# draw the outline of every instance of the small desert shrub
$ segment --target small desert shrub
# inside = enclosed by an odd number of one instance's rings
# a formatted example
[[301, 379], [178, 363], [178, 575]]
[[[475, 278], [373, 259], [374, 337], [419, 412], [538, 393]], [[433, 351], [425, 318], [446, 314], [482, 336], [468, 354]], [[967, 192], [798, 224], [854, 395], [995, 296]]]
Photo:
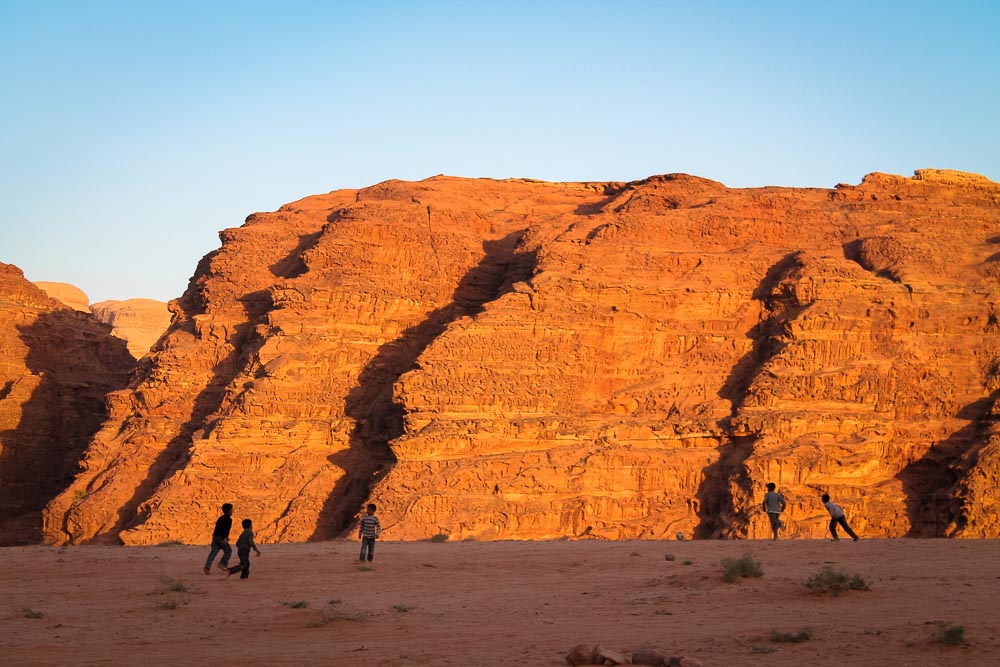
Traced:
[[435, 535], [430, 538], [430, 541], [434, 543], [440, 543], [448, 541], [449, 537], [448, 534], [441, 533]]
[[354, 610], [339, 606], [340, 600], [335, 600], [324, 607], [319, 613], [315, 619], [308, 624], [308, 627], [323, 627], [334, 621], [342, 621], [359, 622], [369, 620], [373, 617], [370, 612]]
[[393, 609], [398, 612], [403, 613], [411, 611], [413, 608], [412, 606], [405, 604], [397, 604], [393, 605]]
[[18, 610], [25, 618], [34, 619], [39, 619], [44, 617], [44, 613], [40, 611], [34, 610], [30, 608], [22, 608]]
[[942, 644], [951, 645], [960, 645], [965, 644], [965, 629], [963, 625], [958, 625], [947, 623], [940, 623], [935, 636], [935, 641]]
[[780, 632], [772, 630], [770, 638], [771, 642], [788, 643], [800, 643], [812, 639], [813, 633], [810, 628], [803, 628], [794, 633]]
[[285, 601], [280, 604], [295, 609], [308, 608], [308, 602], [304, 600], [300, 600], [292, 602]]
[[157, 608], [165, 610], [173, 610], [177, 609], [178, 605], [177, 600], [166, 600], [157, 604]]
[[683, 565], [689, 566], [693, 564], [693, 561], [691, 560], [684, 560], [683, 563]]
[[761, 563], [750, 554], [746, 554], [738, 558], [726, 558], [721, 561], [723, 569], [723, 573], [722, 577], [725, 582], [731, 583], [743, 578], [763, 576], [763, 569]]
[[831, 566], [826, 566], [803, 583], [806, 587], [818, 593], [830, 592], [835, 596], [846, 590], [857, 590], [866, 591], [871, 589], [866, 581], [858, 573], [850, 577], [845, 573], [833, 570]]
[[190, 592], [186, 583], [183, 580], [164, 577], [161, 580], [162, 585], [166, 591], [175, 592]]
[[160, 543], [156, 546], [165, 547], [169, 547], [184, 546], [184, 543], [179, 540], [173, 539], [175, 540], [168, 540]]
[[88, 496], [86, 492], [80, 489], [75, 489], [73, 495], [74, 500], [81, 500]]

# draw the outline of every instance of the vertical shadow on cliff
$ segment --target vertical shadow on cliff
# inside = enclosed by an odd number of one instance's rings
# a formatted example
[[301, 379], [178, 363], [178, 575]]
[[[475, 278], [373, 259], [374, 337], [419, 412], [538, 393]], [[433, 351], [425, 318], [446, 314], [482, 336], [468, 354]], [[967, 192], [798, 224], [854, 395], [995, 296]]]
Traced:
[[703, 470], [703, 478], [696, 494], [699, 524], [693, 532], [696, 539], [729, 537], [738, 535], [745, 531], [749, 521], [746, 511], [739, 508], [733, 491], [735, 487], [749, 494], [751, 485], [745, 466], [746, 459], [753, 453], [756, 435], [734, 435], [734, 421], [752, 382], [766, 363], [783, 349], [785, 324], [795, 317], [806, 307], [800, 304], [788, 288], [781, 289], [782, 280], [803, 266], [800, 253], [788, 253], [769, 268], [752, 294], [752, 298], [763, 303], [766, 315], [745, 334], [752, 342], [752, 347], [733, 367], [718, 393], [718, 397], [731, 401], [730, 417], [719, 424], [728, 437], [718, 448], [718, 459]]
[[[90, 315], [69, 310], [59, 310], [39, 316], [32, 324], [17, 327], [21, 339], [28, 349], [24, 364], [38, 379], [38, 384], [20, 408], [21, 416], [16, 428], [0, 432], [0, 544], [37, 543], [42, 540], [42, 511], [52, 499], [66, 488], [80, 468], [80, 460], [88, 444], [107, 418], [106, 395], [125, 387], [135, 362], [128, 352], [125, 341], [110, 335], [110, 328], [97, 322]], [[5, 386], [7, 394], [13, 391], [14, 383]]]
[[902, 484], [906, 499], [906, 508], [910, 526], [906, 536], [922, 538], [945, 537], [949, 524], [956, 523], [961, 529], [962, 521], [962, 500], [956, 496], [956, 491], [962, 480], [961, 462], [965, 454], [976, 450], [985, 444], [984, 428], [988, 426], [992, 408], [1000, 396], [999, 390], [966, 406], [956, 416], [960, 418], [970, 420], [968, 424], [940, 442], [934, 444], [924, 456], [908, 465], [895, 476]]
[[345, 471], [321, 509], [312, 540], [326, 539], [341, 534], [349, 528], [361, 505], [370, 494], [375, 483], [384, 476], [396, 460], [389, 443], [404, 434], [404, 407], [394, 400], [393, 387], [403, 374], [417, 367], [418, 358], [456, 319], [481, 313], [485, 304], [498, 298], [508, 291], [513, 283], [530, 278], [536, 264], [535, 252], [518, 252], [518, 243], [524, 231], [517, 231], [497, 241], [483, 241], [484, 257], [461, 278], [448, 305], [430, 312], [422, 322], [401, 332], [399, 337], [380, 346], [373, 358], [365, 365], [346, 399], [345, 412], [356, 424], [350, 438], [349, 448], [327, 457], [331, 463]]
[[[195, 398], [192, 408], [186, 420], [148, 468], [146, 476], [136, 487], [132, 497], [119, 508], [117, 525], [104, 535], [116, 535], [123, 530], [140, 525], [149, 517], [139, 510], [141, 504], [150, 499], [161, 484], [173, 474], [184, 467], [189, 459], [195, 436], [200, 430], [207, 436], [213, 426], [207, 419], [220, 410], [226, 397], [229, 386], [237, 375], [242, 371], [257, 348], [252, 339], [254, 327], [265, 318], [271, 303], [269, 294], [265, 289], [249, 293], [238, 299], [245, 313], [244, 321], [233, 327], [233, 334], [227, 342], [231, 348], [228, 354], [211, 369], [209, 380]], [[190, 334], [194, 336], [194, 322], [188, 318], [181, 326], [190, 327]]]

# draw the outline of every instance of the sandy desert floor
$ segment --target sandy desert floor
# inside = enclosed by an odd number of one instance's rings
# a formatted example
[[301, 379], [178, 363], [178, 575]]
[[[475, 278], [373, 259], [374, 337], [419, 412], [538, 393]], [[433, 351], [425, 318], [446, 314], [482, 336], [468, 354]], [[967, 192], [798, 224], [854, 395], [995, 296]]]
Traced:
[[[600, 644], [622, 652], [646, 647], [667, 655], [697, 658], [708, 666], [867, 666], [1000, 665], [1000, 541], [899, 540], [785, 541], [404, 543], [380, 542], [373, 567], [358, 566], [356, 541], [262, 546], [248, 580], [201, 572], [207, 546], [0, 548], [0, 665], [203, 665], [565, 666], [564, 656], [578, 643]], [[871, 591], [849, 591], [837, 596], [812, 594], [803, 582], [826, 565], [864, 578]], [[725, 584], [720, 560], [750, 553], [763, 565], [764, 576]], [[963, 626], [965, 642], [955, 646], [935, 640], [941, 623]], [[812, 638], [798, 643], [775, 641], [773, 633], [796, 633], [808, 627]]]

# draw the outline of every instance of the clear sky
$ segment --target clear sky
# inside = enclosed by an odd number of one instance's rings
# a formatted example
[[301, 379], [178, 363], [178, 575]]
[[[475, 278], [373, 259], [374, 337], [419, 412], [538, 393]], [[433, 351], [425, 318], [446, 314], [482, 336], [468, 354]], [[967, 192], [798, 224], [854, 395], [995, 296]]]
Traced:
[[732, 187], [771, 185], [831, 187], [877, 170], [907, 175], [922, 167], [973, 171], [1000, 181], [1000, 1], [692, 1], [460, 2], [411, 1], [294, 2], [0, 0], [0, 261], [18, 265], [30, 279], [74, 283], [95, 301], [139, 297], [167, 300], [183, 293], [200, 257], [218, 247], [218, 230], [241, 225], [247, 214], [328, 190], [366, 186], [391, 178], [418, 180], [440, 173], [471, 177], [527, 177], [555, 181], [639, 179], [657, 173], [685, 172], [721, 181]]

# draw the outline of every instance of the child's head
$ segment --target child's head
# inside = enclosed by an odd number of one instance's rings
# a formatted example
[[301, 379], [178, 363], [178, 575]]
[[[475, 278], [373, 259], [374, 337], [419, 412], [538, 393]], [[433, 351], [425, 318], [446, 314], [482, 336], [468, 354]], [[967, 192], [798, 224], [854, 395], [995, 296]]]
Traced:
[[768, 491], [775, 491], [776, 487], [775, 483], [771, 482], [767, 483], [766, 487]]
[[374, 504], [368, 504], [367, 507], [367, 513], [368, 515], [372, 515], [375, 513], [376, 509], [376, 505]]
[[232, 513], [233, 509], [233, 505], [230, 503], [227, 503], [223, 504], [221, 509], [222, 509], [223, 514], [228, 515]]
[[825, 503], [830, 501], [830, 495], [825, 493], [822, 496], [822, 502], [824, 502]]
[[244, 529], [248, 529], [252, 528], [252, 520], [248, 518], [246, 518], [242, 520], [242, 526]]

